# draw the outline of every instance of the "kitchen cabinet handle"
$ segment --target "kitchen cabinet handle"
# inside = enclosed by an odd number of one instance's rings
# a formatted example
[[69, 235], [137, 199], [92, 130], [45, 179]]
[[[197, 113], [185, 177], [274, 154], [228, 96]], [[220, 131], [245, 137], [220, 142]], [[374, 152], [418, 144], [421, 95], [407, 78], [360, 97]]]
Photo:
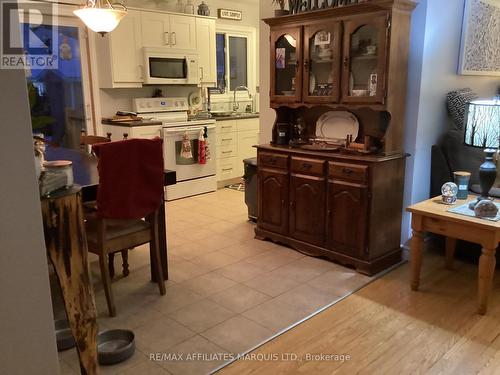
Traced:
[[203, 80], [204, 78], [204, 71], [203, 67], [200, 67], [200, 80]]
[[222, 154], [228, 154], [232, 153], [232, 151], [222, 151]]
[[298, 59], [296, 62], [296, 71], [298, 71], [300, 66], [300, 63]]
[[164, 32], [164, 44], [166, 45], [170, 45], [170, 43], [169, 32]]
[[233, 127], [231, 126], [221, 126], [221, 129], [230, 129]]
[[230, 141], [233, 139], [231, 138], [224, 138], [226, 139], [222, 139], [222, 141]]
[[171, 34], [172, 38], [172, 45], [176, 45], [176, 32], [172, 32]]
[[224, 171], [222, 172], [229, 171], [233, 170], [233, 168], [226, 168], [221, 170]]
[[344, 57], [344, 58], [343, 62], [345, 67], [347, 68], [348, 67], [349, 59], [348, 57]]

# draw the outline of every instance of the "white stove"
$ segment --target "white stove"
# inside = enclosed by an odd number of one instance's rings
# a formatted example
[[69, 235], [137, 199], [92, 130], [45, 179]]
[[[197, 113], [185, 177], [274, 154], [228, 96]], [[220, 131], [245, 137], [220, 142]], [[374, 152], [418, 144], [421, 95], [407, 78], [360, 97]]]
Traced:
[[[136, 98], [134, 102], [134, 110], [143, 117], [162, 122], [162, 135], [164, 143], [164, 163], [166, 169], [175, 170], [177, 175], [177, 184], [167, 187], [165, 197], [167, 201], [215, 191], [217, 187], [216, 176], [216, 143], [215, 120], [198, 120], [192, 121], [188, 120], [188, 102], [186, 98]], [[198, 160], [198, 140], [200, 132], [207, 132], [210, 153], [210, 157], [205, 164], [200, 164]], [[192, 158], [185, 158], [181, 156], [182, 139], [186, 133], [190, 140], [192, 152]]]

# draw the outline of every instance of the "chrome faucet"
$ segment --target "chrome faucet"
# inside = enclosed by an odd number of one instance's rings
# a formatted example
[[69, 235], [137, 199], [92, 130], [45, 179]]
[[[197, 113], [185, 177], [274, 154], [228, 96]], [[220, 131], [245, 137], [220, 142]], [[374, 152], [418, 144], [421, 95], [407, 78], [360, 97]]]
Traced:
[[234, 89], [233, 107], [233, 112], [236, 112], [239, 108], [239, 104], [236, 100], [236, 92], [239, 91], [246, 91], [248, 94], [249, 99], [252, 99], [252, 96], [248, 87], [244, 86], [239, 86]]

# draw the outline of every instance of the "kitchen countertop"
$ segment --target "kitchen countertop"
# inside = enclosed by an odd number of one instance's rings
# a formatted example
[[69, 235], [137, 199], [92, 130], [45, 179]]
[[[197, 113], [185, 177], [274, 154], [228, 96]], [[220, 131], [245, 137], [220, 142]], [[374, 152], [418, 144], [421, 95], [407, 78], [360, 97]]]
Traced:
[[162, 125], [161, 121], [146, 120], [130, 121], [114, 122], [107, 119], [102, 119], [101, 124], [116, 126], [129, 127], [149, 126], [158, 125]]
[[212, 117], [217, 121], [226, 121], [231, 120], [246, 119], [259, 118], [260, 114], [258, 113], [252, 113], [246, 114], [248, 113], [244, 113], [240, 115], [235, 115], [220, 117]]

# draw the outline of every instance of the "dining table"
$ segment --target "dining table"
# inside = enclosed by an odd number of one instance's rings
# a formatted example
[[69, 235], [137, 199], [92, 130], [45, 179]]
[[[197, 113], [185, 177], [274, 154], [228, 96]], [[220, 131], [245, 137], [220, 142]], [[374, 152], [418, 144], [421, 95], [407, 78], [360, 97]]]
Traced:
[[[46, 161], [67, 160], [72, 162], [74, 185], [66, 189], [61, 189], [41, 198], [41, 206], [45, 241], [48, 257], [54, 268], [61, 290], [69, 326], [75, 342], [80, 364], [81, 373], [87, 375], [99, 375], [97, 347], [97, 314], [94, 299], [94, 295], [89, 275], [88, 252], [84, 219], [83, 202], [96, 201], [99, 184], [98, 157], [83, 150], [78, 150], [48, 146], [44, 153]], [[166, 235], [165, 204], [163, 199], [159, 217], [158, 230], [159, 234], [160, 258], [163, 279], [168, 281], [167, 240]], [[164, 170], [164, 187], [176, 183], [176, 171]], [[150, 251], [152, 281], [157, 282], [156, 269], [157, 261]]]
[[[59, 147], [48, 146], [45, 151], [45, 160], [49, 161], [60, 160], [67, 160], [72, 162], [74, 181], [75, 184], [80, 186], [82, 199], [84, 203], [96, 200], [99, 183], [98, 162], [97, 156], [84, 150]], [[168, 253], [165, 208], [165, 202], [163, 199], [162, 206], [159, 211], [159, 241], [161, 265], [164, 280], [168, 280]], [[164, 186], [168, 186], [176, 184], [176, 172], [171, 170], [164, 170]], [[154, 270], [156, 260], [150, 253], [151, 273], [151, 281], [157, 282]]]

